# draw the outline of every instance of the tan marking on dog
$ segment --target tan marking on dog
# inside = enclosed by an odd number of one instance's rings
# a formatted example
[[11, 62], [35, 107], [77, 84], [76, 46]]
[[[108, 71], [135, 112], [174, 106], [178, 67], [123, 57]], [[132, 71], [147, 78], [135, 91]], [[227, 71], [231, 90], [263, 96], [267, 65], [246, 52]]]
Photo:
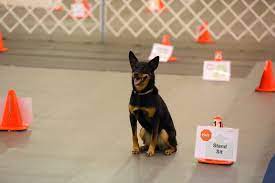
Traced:
[[145, 136], [146, 130], [143, 128], [141, 128], [140, 131], [139, 136], [140, 134], [140, 138], [144, 141], [145, 141]]
[[155, 115], [156, 111], [156, 108], [154, 107], [141, 107], [129, 105], [129, 110], [131, 114], [132, 112], [132, 114], [137, 110], [141, 110], [146, 112], [149, 118], [151, 118]]
[[166, 155], [170, 155], [174, 153], [175, 151], [176, 153], [176, 148], [171, 145], [170, 144], [168, 140], [169, 136], [167, 132], [165, 132], [167, 131], [163, 129], [163, 131], [162, 129], [159, 135], [160, 137], [167, 147], [169, 147], [169, 148], [164, 150], [164, 154]]
[[[152, 140], [149, 146], [149, 148], [147, 152], [147, 156], [153, 156], [155, 154], [155, 150], [157, 142], [157, 141], [156, 137], [155, 139], [153, 139]], [[153, 136], [152, 134], [152, 138], [154, 137]]]
[[132, 139], [133, 141], [133, 146], [139, 146], [138, 141], [137, 135], [133, 135]]
[[137, 133], [135, 130], [135, 133], [132, 137], [133, 144], [133, 148], [132, 153], [134, 154], [138, 154], [139, 152], [139, 145], [138, 140]]
[[159, 136], [162, 140], [164, 143], [169, 144], [168, 140], [169, 136], [167, 132], [165, 131], [167, 130], [162, 129], [159, 135]]

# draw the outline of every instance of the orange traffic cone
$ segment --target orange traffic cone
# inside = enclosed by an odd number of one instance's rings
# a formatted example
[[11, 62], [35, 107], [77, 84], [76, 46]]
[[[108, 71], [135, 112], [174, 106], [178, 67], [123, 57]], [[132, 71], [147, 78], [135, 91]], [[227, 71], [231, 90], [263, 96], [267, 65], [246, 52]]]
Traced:
[[8, 50], [8, 48], [5, 48], [4, 45], [1, 31], [0, 34], [0, 52], [4, 52]]
[[158, 6], [159, 10], [161, 10], [165, 8], [165, 6], [163, 2], [161, 1], [163, 0], [156, 0], [156, 2]]
[[265, 64], [264, 72], [263, 72], [261, 80], [259, 87], [258, 86], [255, 90], [259, 92], [275, 92], [275, 83], [273, 77], [272, 65], [272, 61], [271, 60], [267, 60]]
[[0, 125], [0, 130], [25, 130], [28, 128], [28, 124], [24, 123], [22, 120], [22, 119], [19, 107], [18, 100], [16, 94], [14, 90], [10, 90], [8, 93], [5, 104], [3, 114], [2, 121]]
[[[170, 35], [166, 34], [167, 35], [163, 35], [162, 42], [163, 45], [166, 45], [171, 46], [172, 45], [170, 41]], [[169, 62], [175, 62], [177, 60], [176, 57], [171, 56], [168, 61]]]
[[91, 10], [91, 2], [90, 4], [89, 0], [82, 0], [82, 2], [88, 14]]
[[208, 23], [206, 22], [204, 22], [203, 25], [202, 25], [198, 27], [199, 35], [197, 41], [197, 42], [202, 44], [213, 43], [213, 41], [209, 32], [208, 31]]
[[53, 8], [51, 8], [55, 11], [63, 11], [64, 7], [63, 9], [62, 2], [62, 0], [54, 0], [53, 3]]
[[162, 40], [162, 44], [165, 45], [170, 45], [168, 46], [172, 45], [170, 41], [170, 35], [166, 34], [167, 35], [163, 35]]
[[222, 61], [223, 60], [222, 51], [218, 50], [216, 51], [215, 52], [214, 61]]
[[224, 127], [222, 120], [222, 117], [220, 116], [215, 116], [213, 121], [212, 125], [218, 127], [222, 127], [220, 128]]

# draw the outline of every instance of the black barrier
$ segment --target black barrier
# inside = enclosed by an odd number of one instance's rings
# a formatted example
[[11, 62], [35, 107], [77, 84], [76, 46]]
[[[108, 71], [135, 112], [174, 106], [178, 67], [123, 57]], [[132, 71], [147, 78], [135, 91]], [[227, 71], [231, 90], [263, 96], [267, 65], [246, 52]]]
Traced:
[[264, 177], [263, 182], [264, 183], [274, 183], [275, 181], [275, 154], [272, 159], [270, 161]]

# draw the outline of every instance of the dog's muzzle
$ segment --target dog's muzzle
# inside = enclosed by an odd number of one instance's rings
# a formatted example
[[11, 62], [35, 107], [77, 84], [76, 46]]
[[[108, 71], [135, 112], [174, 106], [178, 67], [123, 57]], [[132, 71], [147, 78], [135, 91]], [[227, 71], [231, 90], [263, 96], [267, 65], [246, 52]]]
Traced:
[[133, 77], [134, 85], [137, 86], [141, 85], [143, 82], [149, 78], [149, 75], [147, 74], [133, 73]]

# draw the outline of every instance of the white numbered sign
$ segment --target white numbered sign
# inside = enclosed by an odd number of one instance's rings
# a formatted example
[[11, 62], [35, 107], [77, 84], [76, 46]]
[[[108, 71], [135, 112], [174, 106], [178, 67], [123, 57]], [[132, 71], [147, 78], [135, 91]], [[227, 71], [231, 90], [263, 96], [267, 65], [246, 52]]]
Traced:
[[158, 6], [156, 2], [154, 1], [156, 0], [153, 0], [149, 1], [149, 6], [148, 6], [151, 11], [158, 11]]
[[153, 59], [154, 57], [159, 56], [160, 58], [160, 62], [168, 62], [169, 58], [172, 56], [173, 50], [173, 46], [166, 45], [155, 43], [154, 42], [153, 47], [151, 53], [149, 57], [149, 60]]
[[84, 3], [73, 3], [75, 4], [71, 4], [71, 6], [72, 16], [77, 18], [81, 18], [85, 17], [85, 8], [83, 4]]
[[222, 81], [230, 81], [231, 73], [231, 62], [229, 61], [204, 61], [203, 74], [203, 79], [205, 80]]
[[231, 161], [236, 162], [237, 157], [238, 137], [239, 131], [238, 129], [228, 128], [220, 128], [209, 126], [198, 126], [197, 129], [196, 136], [195, 157], [195, 158], [200, 159], [209, 159], [216, 160]]

